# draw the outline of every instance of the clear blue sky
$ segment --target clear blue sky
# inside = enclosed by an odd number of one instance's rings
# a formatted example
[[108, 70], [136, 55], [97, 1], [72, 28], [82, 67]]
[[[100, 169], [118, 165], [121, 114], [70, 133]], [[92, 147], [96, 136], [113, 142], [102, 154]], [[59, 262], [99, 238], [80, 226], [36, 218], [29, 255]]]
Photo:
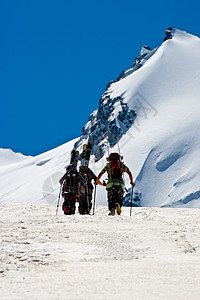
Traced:
[[1, 0], [0, 5], [0, 102], [1, 106], [0, 123], [0, 148], [10, 148], [17, 152], [22, 152], [27, 155], [36, 155], [53, 148], [79, 136], [91, 112], [98, 107], [98, 102], [108, 82], [117, 78], [121, 71], [130, 67], [144, 44], [153, 48], [161, 44], [165, 36], [164, 32], [166, 28], [173, 25], [179, 29], [185, 30], [200, 37], [200, 25], [199, 21], [200, 1], [135, 1], [131, 0], [117, 1], [103, 0], [99, 1], [35, 0]]

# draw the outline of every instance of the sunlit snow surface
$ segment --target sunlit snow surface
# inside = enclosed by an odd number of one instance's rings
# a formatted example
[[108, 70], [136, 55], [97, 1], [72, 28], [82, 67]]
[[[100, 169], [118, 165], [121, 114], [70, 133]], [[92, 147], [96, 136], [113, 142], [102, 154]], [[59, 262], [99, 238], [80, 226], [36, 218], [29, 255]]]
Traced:
[[[123, 95], [123, 101], [138, 114], [134, 124], [121, 139], [119, 144], [121, 153], [124, 157], [125, 164], [129, 166], [136, 181], [135, 193], [138, 193], [140, 200], [136, 205], [143, 206], [200, 207], [200, 190], [199, 186], [200, 178], [200, 83], [200, 38], [181, 31], [175, 30], [173, 39], [165, 41], [157, 50], [144, 64], [141, 68], [110, 86], [106, 92], [112, 99]], [[47, 203], [56, 204], [59, 191], [58, 179], [64, 174], [64, 168], [69, 162], [70, 153], [76, 140], [74, 140], [55, 149], [35, 157], [31, 157], [21, 161], [4, 162], [0, 151], [0, 202], [37, 203]], [[95, 164], [92, 156], [90, 166], [97, 175], [106, 163], [106, 155]], [[106, 193], [103, 187], [98, 186], [97, 191], [97, 204], [106, 204]], [[129, 178], [125, 175], [127, 189], [130, 189]], [[112, 117], [116, 117], [119, 108], [117, 104]], [[116, 145], [111, 151], [118, 151], [118, 145]]]
[[115, 300], [128, 299], [146, 299], [150, 300], [171, 299], [186, 300], [191, 299], [198, 300], [200, 287], [200, 222], [198, 209], [144, 208], [133, 208], [131, 218], [129, 214], [129, 208], [123, 208], [121, 216], [108, 216], [107, 206], [98, 206], [94, 215], [85, 215], [65, 216], [60, 209], [56, 217], [55, 212], [55, 206], [47, 205], [0, 204], [1, 235], [0, 250], [0, 294], [2, 300], [43, 299], [100, 299], [111, 299]]

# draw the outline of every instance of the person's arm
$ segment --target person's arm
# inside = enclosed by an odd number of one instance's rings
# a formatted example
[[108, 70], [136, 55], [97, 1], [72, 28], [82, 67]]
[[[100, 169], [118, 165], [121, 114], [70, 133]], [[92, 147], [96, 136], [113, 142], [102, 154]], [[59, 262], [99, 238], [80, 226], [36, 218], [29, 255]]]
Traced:
[[100, 179], [104, 173], [104, 172], [101, 171], [98, 176], [96, 180], [96, 183], [102, 186], [105, 186], [105, 183], [101, 183], [100, 180]]
[[127, 170], [126, 171], [126, 172], [129, 176], [130, 180], [130, 184], [134, 187], [135, 186], [135, 182], [134, 184], [132, 174], [129, 169]]

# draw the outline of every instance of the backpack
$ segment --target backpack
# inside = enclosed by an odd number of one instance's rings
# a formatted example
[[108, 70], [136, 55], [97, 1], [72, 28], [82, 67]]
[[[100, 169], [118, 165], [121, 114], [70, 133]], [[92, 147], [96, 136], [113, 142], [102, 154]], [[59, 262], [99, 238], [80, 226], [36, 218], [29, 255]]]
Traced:
[[111, 153], [109, 156], [108, 161], [109, 159], [110, 172], [109, 170], [110, 177], [114, 179], [117, 178], [122, 178], [122, 174], [123, 172], [121, 166], [120, 155], [117, 153]]

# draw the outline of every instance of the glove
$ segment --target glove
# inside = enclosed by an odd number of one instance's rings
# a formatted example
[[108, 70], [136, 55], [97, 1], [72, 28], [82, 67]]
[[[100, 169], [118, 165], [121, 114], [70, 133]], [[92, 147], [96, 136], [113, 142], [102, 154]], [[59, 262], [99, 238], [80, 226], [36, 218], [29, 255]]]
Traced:
[[132, 186], [133, 188], [135, 185], [135, 183], [131, 182], [130, 183]]

